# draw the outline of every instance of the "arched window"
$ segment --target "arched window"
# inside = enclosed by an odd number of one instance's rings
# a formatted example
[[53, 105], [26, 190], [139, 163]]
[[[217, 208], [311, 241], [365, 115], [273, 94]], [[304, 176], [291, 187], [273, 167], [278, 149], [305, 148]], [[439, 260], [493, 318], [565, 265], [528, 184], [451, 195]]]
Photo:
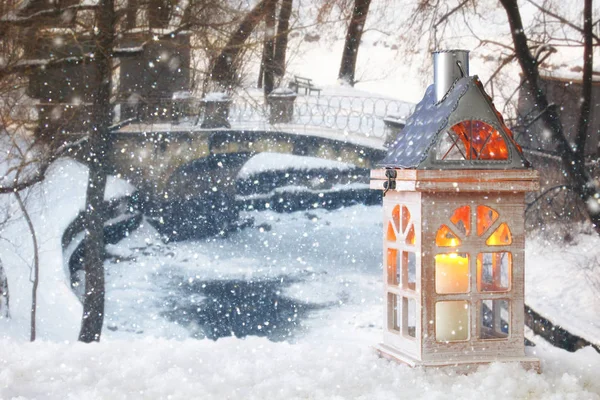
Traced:
[[436, 152], [436, 160], [481, 161], [508, 160], [509, 154], [506, 142], [502, 135], [494, 128], [490, 125], [480, 120], [467, 120], [454, 125], [443, 133], [439, 140]]

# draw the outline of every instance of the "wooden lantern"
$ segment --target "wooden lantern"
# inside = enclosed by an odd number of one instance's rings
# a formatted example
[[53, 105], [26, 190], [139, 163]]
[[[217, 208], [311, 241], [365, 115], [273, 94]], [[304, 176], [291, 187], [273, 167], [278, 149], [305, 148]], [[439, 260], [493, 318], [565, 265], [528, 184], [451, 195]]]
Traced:
[[530, 168], [519, 147], [476, 76], [468, 77], [468, 59], [464, 51], [434, 53], [435, 82], [428, 90], [378, 169], [371, 171], [371, 188], [384, 190], [383, 251], [385, 296], [384, 329], [383, 342], [377, 348], [382, 355], [412, 366], [436, 367], [454, 365], [465, 371], [480, 364], [501, 361], [520, 362], [525, 368], [539, 370], [539, 361], [524, 354], [524, 194], [538, 188], [538, 173]]

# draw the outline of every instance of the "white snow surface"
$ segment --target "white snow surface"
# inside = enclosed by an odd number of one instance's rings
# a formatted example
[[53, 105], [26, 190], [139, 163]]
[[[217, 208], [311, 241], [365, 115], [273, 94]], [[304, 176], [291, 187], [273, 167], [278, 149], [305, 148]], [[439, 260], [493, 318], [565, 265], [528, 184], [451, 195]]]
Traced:
[[226, 93], [220, 92], [210, 92], [212, 93], [207, 93], [203, 99], [205, 101], [222, 102], [230, 100], [230, 98]]
[[600, 398], [600, 385], [596, 373], [600, 367], [600, 357], [587, 348], [574, 354], [540, 345], [538, 353], [544, 356], [544, 373], [539, 375], [507, 363], [481, 367], [471, 375], [456, 375], [451, 369], [438, 371], [413, 369], [377, 358], [373, 350], [365, 344], [358, 344], [323, 337], [318, 343], [273, 343], [265, 339], [249, 338], [245, 340], [225, 339], [216, 342], [187, 340], [182, 341], [148, 338], [120, 341], [106, 341], [96, 344], [38, 342], [31, 344], [2, 339], [3, 356], [0, 361], [0, 394], [1, 398], [35, 399], [188, 399], [459, 399], [564, 399], [583, 400]]
[[258, 173], [265, 171], [280, 171], [290, 169], [302, 170], [323, 168], [324, 169], [337, 169], [342, 171], [354, 168], [352, 164], [346, 163], [339, 161], [329, 160], [320, 158], [286, 154], [264, 152], [253, 156], [242, 168], [238, 174], [238, 178], [247, 178]]
[[573, 243], [567, 245], [539, 238], [528, 241], [525, 254], [526, 260], [526, 301], [534, 310], [550, 320], [555, 324], [562, 326], [572, 333], [600, 346], [600, 264], [595, 266], [594, 262], [600, 257], [600, 238], [595, 234], [577, 234]]

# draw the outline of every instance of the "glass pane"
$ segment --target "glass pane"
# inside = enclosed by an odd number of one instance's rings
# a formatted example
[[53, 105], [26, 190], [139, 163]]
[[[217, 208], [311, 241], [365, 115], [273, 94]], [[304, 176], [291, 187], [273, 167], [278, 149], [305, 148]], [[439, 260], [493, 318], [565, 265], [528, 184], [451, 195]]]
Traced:
[[402, 259], [401, 261], [402, 253], [400, 252], [396, 252], [397, 254], [396, 263], [396, 267], [394, 280], [394, 284], [399, 286], [400, 284], [401, 286], [402, 278]]
[[466, 150], [464, 144], [453, 131], [446, 131], [441, 137], [437, 148], [436, 157], [437, 160], [466, 160]]
[[440, 247], [455, 247], [461, 244], [460, 240], [450, 229], [447, 225], [441, 225], [437, 232], [436, 239], [436, 245]]
[[409, 229], [408, 233], [406, 237], [406, 244], [414, 245], [416, 240], [415, 235], [414, 225], [411, 225]]
[[508, 147], [502, 135], [494, 128], [490, 125], [482, 121], [476, 120], [467, 120], [459, 123], [453, 126], [442, 135], [439, 142], [436, 154], [436, 159], [441, 160], [508, 160]]
[[402, 233], [405, 233], [407, 229], [411, 216], [409, 211], [407, 207], [406, 206], [402, 206]]
[[477, 278], [478, 290], [481, 292], [497, 292], [508, 291], [510, 288], [510, 282], [512, 263], [512, 254], [508, 252], [492, 252], [490, 253], [479, 253], [477, 257]]
[[467, 340], [469, 337], [469, 303], [466, 301], [441, 301], [436, 303], [436, 328], [435, 330], [436, 340], [441, 342]]
[[502, 223], [486, 241], [486, 244], [491, 246], [508, 245], [512, 244], [512, 236], [507, 224], [506, 223]]
[[455, 210], [450, 220], [455, 226], [458, 232], [462, 233], [464, 236], [468, 236], [470, 233], [470, 206], [464, 206]]
[[400, 224], [400, 206], [398, 205], [396, 205], [393, 210], [392, 213], [392, 220], [396, 232], [400, 232], [400, 228], [399, 230]]
[[491, 226], [498, 218], [498, 213], [490, 207], [484, 206], [477, 206], [477, 232], [478, 236], [482, 236]]
[[394, 230], [393, 226], [391, 222], [388, 223], [387, 236], [387, 240], [390, 241], [395, 242], [396, 240], [396, 234]]
[[405, 281], [404, 279], [405, 284], [404, 286], [406, 289], [415, 290], [416, 284], [416, 254], [413, 252], [403, 252], [403, 268], [405, 268]]
[[398, 251], [394, 249], [387, 249], [387, 268], [388, 284], [397, 285], [399, 281], [398, 276], [397, 260], [398, 254], [397, 256]]
[[440, 294], [465, 293], [469, 292], [469, 281], [470, 277], [469, 268], [469, 255], [466, 253], [452, 253], [450, 254], [437, 254], [435, 257], [435, 280], [436, 292]]
[[506, 339], [509, 335], [510, 329], [510, 314], [509, 301], [502, 299], [497, 299], [493, 300], [481, 300], [481, 311], [479, 325], [479, 337], [482, 339]]
[[399, 298], [396, 294], [388, 293], [388, 329], [395, 331], [400, 332], [400, 323], [399, 325], [400, 317], [400, 309]]
[[410, 337], [416, 337], [416, 300], [403, 297], [403, 313], [404, 317], [402, 330], [404, 334]]
[[466, 149], [466, 158], [472, 160], [504, 160], [508, 159], [508, 149], [506, 143], [500, 133], [490, 125], [482, 121], [474, 120], [462, 122], [453, 126], [450, 130], [458, 136]]

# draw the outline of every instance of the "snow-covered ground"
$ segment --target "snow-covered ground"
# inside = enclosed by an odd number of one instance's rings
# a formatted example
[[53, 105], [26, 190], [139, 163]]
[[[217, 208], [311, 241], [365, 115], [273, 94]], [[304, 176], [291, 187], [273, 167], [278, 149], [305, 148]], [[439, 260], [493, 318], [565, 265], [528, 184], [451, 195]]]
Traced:
[[425, 399], [508, 399], [583, 400], [600, 398], [600, 384], [597, 378], [600, 360], [593, 350], [585, 349], [574, 354], [541, 345], [537, 351], [544, 361], [544, 373], [539, 375], [511, 365], [496, 364], [482, 368], [469, 375], [457, 375], [451, 371], [425, 371], [395, 364], [376, 357], [366, 343], [358, 344], [327, 338], [311, 343], [274, 343], [262, 338], [223, 339], [216, 342], [191, 340], [181, 341], [147, 338], [135, 340], [106, 340], [98, 344], [40, 342], [31, 344], [0, 340], [3, 350], [0, 362], [0, 397], [24, 399], [174, 399]]
[[[106, 312], [102, 343], [88, 344], [76, 343], [82, 306], [69, 287], [68, 272], [61, 248], [61, 234], [84, 206], [86, 169], [70, 159], [55, 163], [47, 180], [32, 191], [28, 202], [40, 239], [41, 269], [38, 312], [38, 342], [28, 344], [31, 246], [25, 224], [11, 196], [0, 196], [0, 206], [7, 205], [15, 218], [1, 234], [0, 255], [9, 279], [11, 319], [0, 319], [0, 398], [26, 399], [168, 399], [211, 398], [288, 399], [305, 398], [420, 399], [600, 399], [600, 355], [589, 347], [570, 354], [533, 337], [538, 346], [529, 350], [541, 359], [543, 372], [539, 375], [512, 365], [486, 365], [468, 376], [456, 375], [451, 369], [439, 371], [412, 369], [380, 359], [370, 347], [381, 339], [382, 322], [381, 245], [381, 206], [355, 206], [333, 211], [319, 209], [283, 214], [267, 211], [245, 212], [242, 218], [254, 218], [254, 225], [225, 237], [165, 244], [147, 222], [119, 244], [108, 246]], [[344, 35], [325, 37], [307, 46], [303, 35], [291, 39], [293, 44], [304, 48], [290, 56], [289, 75], [297, 74], [314, 79], [325, 95], [367, 97], [380, 96], [417, 102], [432, 79], [428, 53], [407, 61], [393, 44], [394, 36], [370, 28], [364, 35], [358, 61], [358, 86], [353, 89], [336, 82]], [[600, 290], [583, 265], [598, 254], [600, 238], [579, 234], [571, 247], [557, 246], [538, 237], [528, 241], [526, 252], [526, 302], [541, 314], [594, 343], [600, 342]], [[246, 179], [262, 169], [348, 168], [347, 164], [296, 157], [263, 154], [250, 161], [241, 173]], [[110, 178], [107, 199], [131, 193], [133, 188], [122, 180]], [[485, 76], [490, 67], [481, 48], [474, 54], [471, 72]], [[395, 19], [404, 9], [396, 7], [388, 18]]]
[[[438, 371], [414, 370], [377, 358], [370, 346], [380, 340], [381, 323], [380, 246], [380, 207], [358, 206], [330, 212], [321, 210], [283, 214], [268, 212], [253, 213], [257, 225], [226, 238], [164, 245], [147, 224], [118, 245], [108, 247], [111, 253], [120, 255], [124, 261], [108, 261], [107, 329], [102, 344], [85, 345], [71, 341], [26, 343], [8, 337], [1, 341], [4, 351], [0, 366], [0, 397], [63, 399], [148, 398], [182, 399], [191, 398], [221, 399], [234, 398], [425, 398], [430, 399], [463, 398], [600, 399], [600, 385], [595, 377], [600, 364], [600, 355], [588, 348], [573, 354], [551, 347], [539, 339], [533, 351], [542, 359], [543, 374], [539, 375], [508, 365], [491, 365], [467, 376], [458, 376], [450, 370]], [[193, 281], [208, 282], [216, 280], [265, 280], [272, 278], [289, 280], [298, 279], [284, 289], [283, 295], [309, 303], [327, 306], [296, 322], [304, 328], [292, 330], [293, 336], [284, 343], [255, 337], [194, 340], [189, 337], [201, 327], [181, 326], [165, 319], [166, 303], [161, 301], [168, 292]], [[192, 292], [187, 300], [199, 303], [207, 299]], [[270, 321], [263, 321], [266, 330]]]
[[[6, 246], [2, 254], [10, 278], [12, 319], [0, 322], [3, 356], [0, 362], [0, 398], [174, 398], [401, 398], [511, 398], [600, 399], [600, 385], [595, 377], [600, 364], [600, 355], [588, 347], [573, 354], [554, 348], [535, 337], [538, 346], [531, 350], [542, 360], [541, 376], [510, 365], [488, 365], [467, 376], [456, 376], [451, 370], [433, 371], [414, 370], [377, 358], [371, 347], [381, 339], [382, 318], [381, 255], [381, 206], [355, 206], [332, 211], [317, 209], [286, 214], [264, 211], [246, 212], [243, 216], [254, 218], [254, 225], [226, 237], [164, 244], [154, 229], [146, 223], [119, 244], [108, 246], [106, 316], [103, 343], [86, 345], [75, 342], [82, 308], [70, 290], [60, 251], [60, 233], [82, 207], [86, 169], [73, 161], [61, 160], [53, 169], [47, 184], [61, 182], [63, 191], [41, 190], [37, 201], [31, 196], [44, 248], [38, 343], [27, 343], [29, 288], [23, 262], [14, 267], [16, 256], [6, 258]], [[573, 254], [593, 254], [600, 238], [582, 235], [570, 249], [549, 247], [542, 239], [530, 240], [527, 249], [527, 300], [535, 309], [590, 340], [597, 339], [598, 298], [585, 274], [577, 272], [577, 262], [564, 262]], [[111, 195], [127, 194], [132, 189], [122, 181], [111, 179]], [[247, 173], [261, 169], [250, 164]], [[51, 212], [58, 203], [61, 213]], [[17, 221], [10, 229], [22, 229]]]

